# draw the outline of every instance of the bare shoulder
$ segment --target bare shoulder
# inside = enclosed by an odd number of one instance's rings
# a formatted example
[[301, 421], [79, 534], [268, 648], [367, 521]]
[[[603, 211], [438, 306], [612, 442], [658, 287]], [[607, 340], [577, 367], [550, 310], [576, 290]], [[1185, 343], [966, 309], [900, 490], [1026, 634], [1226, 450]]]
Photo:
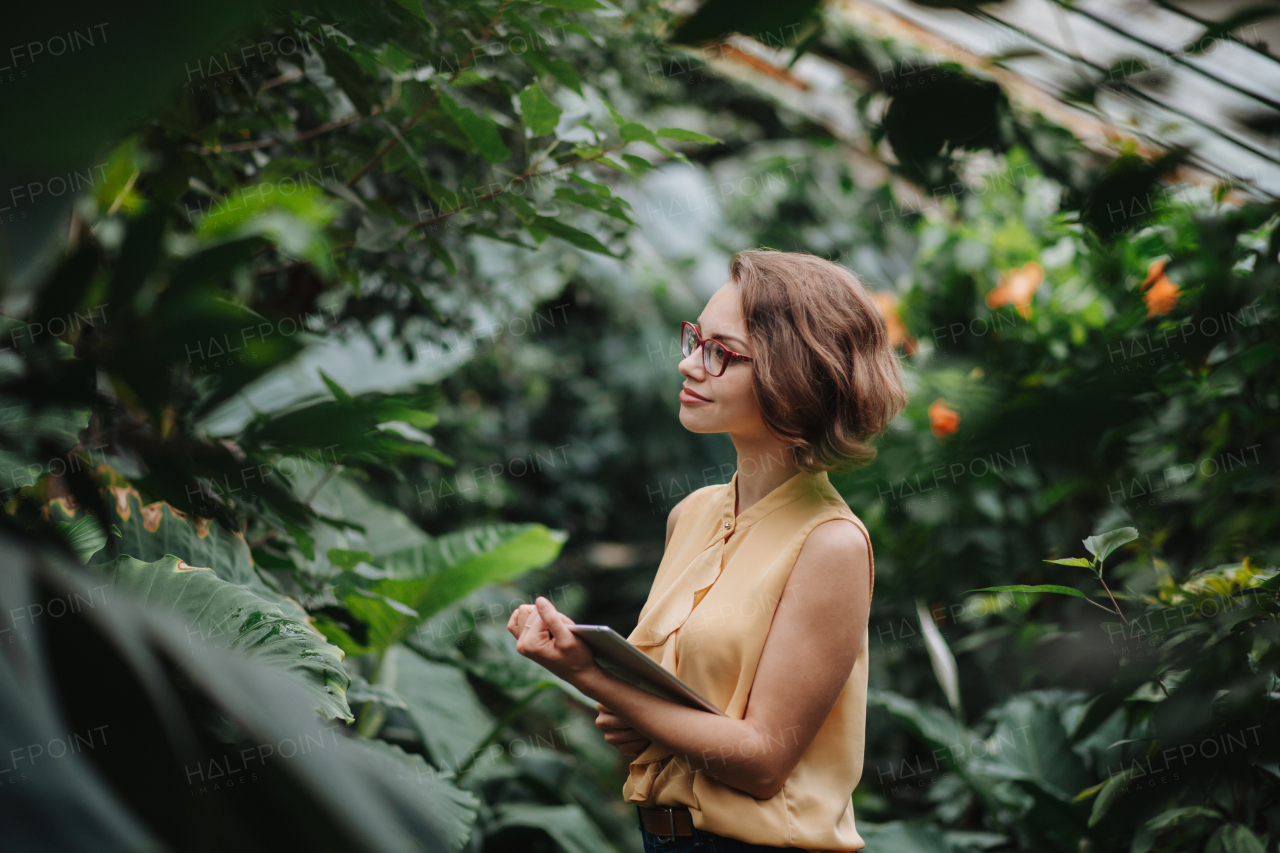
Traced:
[[869, 553], [867, 540], [862, 531], [855, 523], [847, 519], [841, 518], [830, 520], [817, 525], [809, 533], [802, 548], [800, 558], [815, 558], [824, 562], [833, 561], [847, 565], [862, 566], [869, 566]]
[[817, 582], [836, 593], [831, 602], [842, 600], [846, 605], [845, 595], [852, 595], [855, 601], [862, 599], [864, 590], [869, 599], [871, 563], [868, 542], [861, 529], [852, 521], [842, 518], [827, 521], [817, 525], [808, 534], [795, 563], [789, 583], [793, 581], [798, 584]]

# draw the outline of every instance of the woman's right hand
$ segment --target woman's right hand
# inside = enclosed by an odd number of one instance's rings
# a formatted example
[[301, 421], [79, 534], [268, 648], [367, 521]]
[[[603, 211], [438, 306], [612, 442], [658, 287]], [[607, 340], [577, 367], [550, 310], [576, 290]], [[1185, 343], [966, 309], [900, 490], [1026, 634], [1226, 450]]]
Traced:
[[602, 730], [606, 743], [611, 745], [624, 755], [640, 755], [652, 742], [634, 729], [630, 727], [601, 703], [597, 703], [597, 707], [600, 712], [595, 723], [598, 728]]

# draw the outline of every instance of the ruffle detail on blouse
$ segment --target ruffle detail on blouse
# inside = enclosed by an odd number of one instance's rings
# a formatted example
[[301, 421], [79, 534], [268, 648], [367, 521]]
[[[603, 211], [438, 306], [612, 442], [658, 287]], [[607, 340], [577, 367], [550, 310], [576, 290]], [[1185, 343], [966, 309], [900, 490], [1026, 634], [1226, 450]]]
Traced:
[[661, 646], [675, 630], [682, 626], [690, 615], [698, 598], [698, 593], [709, 588], [718, 578], [722, 569], [725, 539], [718, 535], [715, 540], [689, 564], [686, 568], [658, 598], [647, 603], [635, 628], [628, 638], [631, 643], [640, 647], [650, 647]]

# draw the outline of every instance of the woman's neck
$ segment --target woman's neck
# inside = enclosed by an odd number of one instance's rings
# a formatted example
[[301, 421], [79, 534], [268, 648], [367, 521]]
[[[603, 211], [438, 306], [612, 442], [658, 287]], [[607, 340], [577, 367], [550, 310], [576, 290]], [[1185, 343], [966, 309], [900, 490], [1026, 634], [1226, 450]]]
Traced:
[[735, 440], [735, 446], [738, 450], [737, 473], [737, 504], [734, 515], [740, 515], [779, 486], [801, 472], [790, 447], [774, 442], [757, 446], [745, 445]]

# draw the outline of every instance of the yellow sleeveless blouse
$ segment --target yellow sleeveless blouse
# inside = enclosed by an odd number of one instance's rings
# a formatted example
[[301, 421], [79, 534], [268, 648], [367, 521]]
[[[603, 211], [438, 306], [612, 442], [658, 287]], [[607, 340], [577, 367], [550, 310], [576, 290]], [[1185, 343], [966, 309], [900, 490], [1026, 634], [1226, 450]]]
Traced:
[[[727, 484], [698, 489], [687, 497], [630, 641], [733, 718], [743, 720], [758, 663], [776, 608], [801, 603], [779, 600], [808, 532], [822, 522], [842, 518], [854, 522], [871, 543], [866, 529], [824, 474], [798, 473], [735, 518], [738, 474]], [[701, 756], [675, 756], [655, 742], [632, 761], [622, 793], [627, 802], [647, 806], [687, 806], [698, 829], [753, 843], [818, 851], [856, 851], [865, 846], [855, 827], [851, 796], [863, 771], [869, 635], [865, 631], [856, 663], [831, 712], [779, 792], [763, 801], [689, 767], [703, 765]], [[871, 555], [871, 583], [874, 587], [874, 559]]]

